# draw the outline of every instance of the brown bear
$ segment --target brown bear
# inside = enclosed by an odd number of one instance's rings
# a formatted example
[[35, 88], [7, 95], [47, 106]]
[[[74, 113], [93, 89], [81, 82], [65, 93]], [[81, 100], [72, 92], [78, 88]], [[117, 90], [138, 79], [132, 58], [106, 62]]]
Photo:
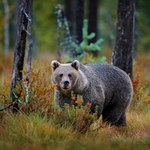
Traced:
[[61, 107], [63, 107], [65, 103], [71, 104], [71, 93], [77, 94], [83, 96], [83, 104], [91, 103], [91, 111], [94, 112], [97, 106], [97, 113], [98, 117], [102, 115], [102, 120], [110, 125], [114, 125], [118, 126], [127, 124], [126, 119], [126, 111], [129, 104], [132, 98], [133, 92], [132, 84], [130, 79], [128, 75], [122, 70], [112, 65], [106, 64], [91, 64], [85, 65], [81, 64], [78, 60], [76, 60], [70, 63], [60, 64], [58, 61], [54, 60], [51, 63], [53, 72], [51, 77], [52, 83], [56, 85], [55, 96], [55, 102]]

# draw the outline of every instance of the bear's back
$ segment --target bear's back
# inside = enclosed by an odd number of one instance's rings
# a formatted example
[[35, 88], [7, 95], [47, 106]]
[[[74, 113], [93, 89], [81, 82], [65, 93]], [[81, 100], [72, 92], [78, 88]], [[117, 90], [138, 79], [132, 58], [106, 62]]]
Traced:
[[[91, 83], [92, 85], [94, 77], [94, 74], [97, 78], [95, 79], [100, 81], [94, 82], [94, 84], [96, 83], [98, 84], [102, 82], [103, 87], [104, 86], [106, 98], [111, 99], [111, 96], [112, 98], [114, 92], [119, 91], [123, 89], [124, 89], [125, 92], [130, 92], [132, 89], [131, 81], [128, 75], [122, 70], [117, 67], [113, 66], [114, 65], [104, 64], [90, 64], [86, 65], [83, 65], [81, 68], [81, 69], [86, 75]], [[88, 70], [92, 70], [90, 71], [88, 73]]]
[[119, 68], [109, 64], [88, 64], [90, 65], [86, 65], [86, 67], [92, 69], [92, 70], [96, 75], [98, 78], [102, 79], [102, 81], [110, 83], [114, 82], [112, 83], [114, 84], [119, 84], [123, 82], [125, 85], [126, 81], [127, 83], [130, 82], [130, 78], [129, 77], [126, 73], [127, 72], [125, 72]]

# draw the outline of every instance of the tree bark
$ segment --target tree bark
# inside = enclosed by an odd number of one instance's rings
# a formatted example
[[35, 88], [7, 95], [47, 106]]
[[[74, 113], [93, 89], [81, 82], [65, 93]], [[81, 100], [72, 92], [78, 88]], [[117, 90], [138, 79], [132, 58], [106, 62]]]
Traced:
[[89, 33], [93, 32], [97, 35], [92, 39], [88, 41], [91, 43], [95, 43], [97, 41], [98, 29], [97, 24], [98, 10], [98, 0], [92, 0], [94, 1], [89, 0], [89, 7], [88, 11], [89, 9], [88, 18], [88, 24], [89, 22], [88, 29], [88, 33], [91, 34]]
[[8, 55], [9, 51], [9, 9], [8, 0], [3, 0], [4, 10], [5, 17], [4, 20], [4, 51], [5, 55]]
[[26, 63], [26, 67], [27, 73], [29, 73], [31, 68], [31, 62], [32, 56], [33, 42], [32, 26], [32, 0], [29, 0], [29, 9], [28, 16], [29, 14], [28, 28], [28, 33], [29, 31], [28, 38], [28, 47], [27, 54]]
[[139, 0], [136, 0], [135, 3], [135, 31], [134, 35], [135, 33], [134, 38], [135, 39], [134, 42], [134, 46], [133, 57], [136, 58], [138, 45], [138, 42], [135, 42], [138, 41], [138, 31], [139, 33], [138, 28], [139, 28], [138, 25], [139, 25], [138, 18], [138, 14], [139, 4]]
[[[18, 8], [17, 9], [17, 27], [15, 43], [14, 59], [13, 64], [12, 76], [11, 87], [10, 96], [12, 99], [12, 101], [15, 101], [20, 95], [17, 93], [14, 94], [14, 89], [15, 89], [17, 84], [22, 80], [22, 74], [24, 62], [25, 51], [26, 41], [27, 28], [28, 20], [28, 15], [27, 15], [29, 11], [28, 12], [29, 0], [18, 0], [17, 3]], [[18, 106], [17, 103], [15, 107], [14, 105], [14, 110], [19, 108], [18, 107]], [[17, 94], [17, 98], [16, 96]]]
[[131, 79], [133, 78], [132, 67], [133, 52], [134, 46], [134, 38], [135, 20], [135, 0], [119, 0], [118, 3], [118, 20], [117, 25], [116, 38], [115, 49], [114, 49], [112, 61], [114, 65], [120, 68], [125, 71], [129, 75]]
[[[98, 13], [98, 0], [92, 0], [94, 1], [89, 0], [89, 7], [88, 11], [89, 9], [88, 18], [89, 22], [88, 20], [89, 23], [88, 28], [88, 32], [89, 34], [93, 32], [97, 35], [92, 39], [89, 40], [89, 43], [95, 43], [97, 41], [98, 33], [97, 21]], [[99, 55], [98, 54], [98, 51], [94, 51], [93, 54], [95, 56]]]
[[69, 24], [71, 35], [74, 35], [75, 33], [75, 24], [76, 20], [75, 22], [76, 18], [75, 16], [76, 12], [75, 8], [76, 4], [76, 0], [66, 0], [66, 16], [69, 23]]
[[84, 1], [82, 0], [77, 0], [76, 3], [76, 34], [78, 42], [81, 43], [82, 39], [82, 32], [83, 24], [84, 10]]

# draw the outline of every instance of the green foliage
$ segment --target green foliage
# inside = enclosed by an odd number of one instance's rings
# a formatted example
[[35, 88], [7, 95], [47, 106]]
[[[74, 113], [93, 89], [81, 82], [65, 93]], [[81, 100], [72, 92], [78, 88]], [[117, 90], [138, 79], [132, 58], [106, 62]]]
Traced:
[[[72, 38], [72, 36], [70, 34], [68, 23], [66, 19], [65, 18], [65, 22], [61, 22], [59, 18], [58, 20], [58, 27], [60, 27], [59, 23], [60, 25], [61, 23], [61, 28], [63, 25], [65, 30], [64, 33], [65, 35], [63, 39], [60, 36], [61, 41], [60, 45], [63, 50], [61, 51], [63, 52], [62, 55], [64, 56], [65, 60], [70, 61], [70, 59], [77, 59], [81, 61], [82, 60], [86, 58], [92, 54], [92, 52], [99, 51], [97, 52], [102, 52], [101, 45], [101, 44], [103, 41], [103, 39], [100, 39], [93, 43], [88, 44], [89, 41], [87, 40], [93, 39], [95, 37], [95, 33], [88, 34], [88, 20], [86, 19], [85, 18], [82, 31], [83, 33], [83, 40], [79, 45], [76, 40]], [[100, 57], [97, 57], [99, 58], [95, 60], [99, 60], [98, 62], [106, 63], [106, 57], [104, 56]], [[92, 62], [90, 60], [90, 58], [88, 62]]]
[[95, 51], [101, 51], [101, 44], [103, 41], [103, 39], [100, 39], [98, 40], [94, 43], [92, 43], [88, 44], [88, 40], [93, 39], [95, 37], [95, 33], [92, 33], [88, 34], [88, 21], [89, 20], [85, 19], [83, 25], [82, 34], [83, 32], [83, 40], [79, 45], [75, 43], [73, 43], [73, 48], [74, 46], [75, 50], [80, 51], [90, 52]]
[[[102, 51], [101, 48], [101, 44], [103, 41], [103, 39], [100, 39], [93, 43], [88, 44], [89, 40], [93, 39], [95, 37], [95, 33], [88, 34], [88, 21], [86, 18], [83, 22], [83, 27], [82, 31], [83, 35], [83, 40], [80, 44], [75, 38], [74, 39], [70, 32], [69, 25], [66, 16], [65, 17], [63, 6], [59, 4], [59, 5], [56, 6], [57, 21], [58, 31], [58, 52], [66, 59], [64, 60], [70, 61], [70, 59], [75, 59], [82, 60], [87, 54], [88, 56], [90, 52], [91, 53], [97, 51]], [[100, 62], [106, 63], [106, 57], [103, 56], [102, 61], [100, 56], [99, 58], [100, 60]]]
[[150, 43], [149, 45], [150, 41], [150, 32], [149, 27], [150, 21], [149, 17], [150, 19], [149, 11], [150, 1], [146, 1], [140, 0], [136, 3], [138, 3], [137, 8], [138, 8], [136, 14], [137, 19], [136, 20], [136, 24], [137, 22], [136, 27], [137, 27], [136, 30], [136, 37], [138, 50], [148, 52], [150, 51]]
[[33, 29], [35, 40], [34, 44], [37, 44], [38, 48], [42, 51], [50, 50], [53, 51], [56, 49], [57, 33], [56, 20], [54, 12], [56, 10], [54, 9], [57, 2], [57, 0], [50, 0], [52, 1], [47, 0], [43, 3], [40, 1], [33, 2]]

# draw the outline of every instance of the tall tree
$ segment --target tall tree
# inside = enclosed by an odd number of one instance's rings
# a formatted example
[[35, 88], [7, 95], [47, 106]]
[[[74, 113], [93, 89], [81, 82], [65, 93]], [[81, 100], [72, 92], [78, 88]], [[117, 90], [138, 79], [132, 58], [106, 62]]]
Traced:
[[29, 0], [29, 4], [28, 8], [29, 6], [28, 17], [29, 15], [28, 22], [28, 28], [27, 26], [28, 30], [28, 48], [26, 62], [26, 69], [29, 74], [31, 67], [32, 50], [33, 48], [33, 41], [32, 26], [32, 0]]
[[134, 43], [134, 38], [135, 20], [135, 0], [118, 0], [118, 18], [116, 36], [115, 49], [114, 49], [112, 61], [114, 65], [120, 68], [126, 72], [131, 78], [132, 80], [133, 76], [132, 71], [132, 67]]
[[89, 7], [88, 11], [89, 9], [88, 18], [88, 23], [89, 23], [88, 27], [88, 31], [89, 33], [93, 32], [96, 33], [96, 36], [90, 40], [88, 41], [91, 43], [95, 43], [97, 41], [98, 29], [97, 23], [98, 13], [98, 0], [92, 0], [94, 1], [89, 0]]
[[135, 42], [136, 41], [138, 41], [138, 23], [139, 25], [138, 18], [138, 13], [139, 9], [138, 11], [139, 7], [139, 0], [136, 0], [135, 3], [135, 8], [136, 6], [135, 11], [135, 33], [134, 37], [135, 35], [134, 39], [135, 38], [134, 42], [134, 47], [133, 56], [135, 58], [137, 54], [137, 52], [138, 42]]
[[4, 20], [5, 18], [4, 29], [5, 29], [4, 32], [4, 51], [5, 55], [8, 55], [9, 49], [9, 9], [8, 0], [3, 0], [4, 9], [4, 13], [5, 17]]
[[[25, 51], [26, 41], [27, 28], [29, 17], [28, 15], [29, 11], [29, 1], [31, 0], [18, 0], [17, 3], [18, 8], [17, 9], [17, 27], [15, 43], [14, 59], [13, 64], [12, 76], [11, 87], [10, 96], [12, 99], [12, 101], [14, 101], [20, 96], [19, 93], [14, 93], [14, 89], [16, 88], [17, 83], [19, 83], [22, 79], [22, 74], [24, 62]], [[14, 110], [19, 108], [17, 102], [15, 106], [14, 105]]]
[[81, 43], [82, 39], [82, 32], [83, 24], [84, 10], [84, 0], [77, 0], [76, 3], [76, 34], [78, 42]]
[[[89, 0], [89, 7], [88, 11], [89, 9], [88, 18], [89, 22], [88, 29], [88, 33], [94, 32], [96, 34], [95, 37], [90, 40], [89, 39], [89, 43], [95, 43], [97, 41], [98, 33], [97, 19], [98, 17], [98, 0], [91, 0], [93, 1]], [[99, 51], [94, 51], [93, 55], [96, 56], [97, 56], [98, 52]]]
[[76, 4], [76, 0], [66, 0], [66, 16], [69, 23], [70, 29], [71, 34], [74, 35], [75, 33], [75, 23], [76, 17], [75, 16], [76, 12], [75, 8]]

